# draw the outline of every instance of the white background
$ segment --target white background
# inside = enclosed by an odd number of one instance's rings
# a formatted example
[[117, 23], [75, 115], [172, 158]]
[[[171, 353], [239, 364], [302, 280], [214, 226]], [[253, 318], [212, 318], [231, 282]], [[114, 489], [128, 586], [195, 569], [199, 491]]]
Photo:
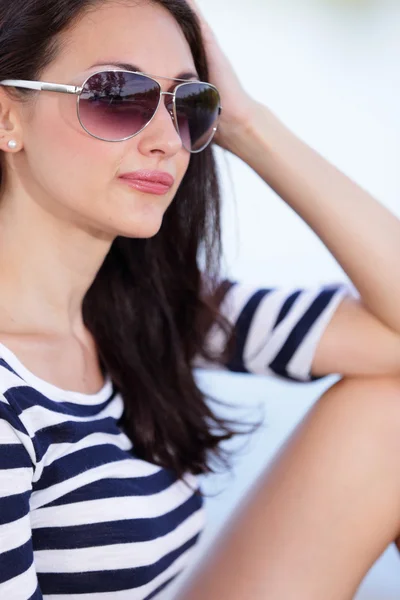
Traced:
[[[297, 134], [396, 213], [400, 215], [400, 178], [398, 164], [400, 151], [400, 5], [392, 1], [264, 0], [199, 0], [200, 5], [249, 92], [266, 104]], [[315, 234], [250, 168], [235, 157], [218, 152], [224, 193], [224, 242], [227, 274], [232, 277], [265, 285], [303, 285], [346, 280], [346, 276]], [[200, 555], [207, 548], [232, 510], [282, 442], [321, 393], [335, 381], [332, 377], [313, 384], [294, 384], [256, 376], [201, 372], [199, 376], [202, 384], [210, 394], [249, 408], [248, 415], [256, 420], [259, 413], [251, 408], [261, 403], [265, 414], [265, 425], [235, 457], [233, 474], [207, 476], [201, 483], [206, 494], [218, 494], [206, 502], [209, 523], [199, 547]], [[357, 600], [395, 600], [400, 598], [400, 557], [391, 546], [370, 572], [360, 589]], [[236, 445], [244, 445], [241, 437]], [[237, 418], [238, 412], [228, 415]]]

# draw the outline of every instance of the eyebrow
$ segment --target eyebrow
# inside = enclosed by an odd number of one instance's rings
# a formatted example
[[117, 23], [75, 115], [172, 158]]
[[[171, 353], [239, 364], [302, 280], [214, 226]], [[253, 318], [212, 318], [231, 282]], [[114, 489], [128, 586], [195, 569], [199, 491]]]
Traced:
[[[109, 62], [100, 62], [102, 63], [97, 63], [88, 68], [91, 69], [97, 67], [104, 66], [108, 65], [115, 66], [124, 70], [131, 71], [144, 72], [137, 66], [129, 63]], [[193, 72], [183, 72], [178, 75], [175, 79], [180, 79], [189, 80], [194, 78], [198, 80], [199, 78], [198, 74]]]

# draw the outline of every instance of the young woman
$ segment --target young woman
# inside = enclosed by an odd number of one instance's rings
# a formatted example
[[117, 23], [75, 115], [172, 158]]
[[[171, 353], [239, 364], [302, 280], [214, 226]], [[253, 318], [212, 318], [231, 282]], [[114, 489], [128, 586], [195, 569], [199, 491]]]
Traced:
[[[211, 471], [210, 458], [219, 456], [218, 445], [237, 431], [214, 415], [195, 382], [191, 368], [205, 364], [242, 372], [263, 373], [304, 381], [339, 372], [344, 378], [323, 396], [267, 478], [262, 480], [245, 511], [232, 525], [209, 563], [201, 567], [180, 598], [349, 599], [366, 569], [400, 530], [399, 426], [400, 422], [400, 334], [398, 258], [400, 247], [400, 224], [394, 216], [290, 133], [266, 108], [247, 96], [203, 20], [204, 48], [198, 20], [183, 0], [140, 2], [119, 0], [0, 0], [0, 124], [1, 172], [0, 235], [0, 598], [161, 599], [169, 583], [188, 565], [205, 520], [196, 475]], [[211, 147], [212, 140], [244, 159], [310, 224], [345, 269], [361, 296], [340, 287], [309, 290], [256, 290], [245, 283], [221, 282], [219, 275], [220, 233], [218, 185]]]

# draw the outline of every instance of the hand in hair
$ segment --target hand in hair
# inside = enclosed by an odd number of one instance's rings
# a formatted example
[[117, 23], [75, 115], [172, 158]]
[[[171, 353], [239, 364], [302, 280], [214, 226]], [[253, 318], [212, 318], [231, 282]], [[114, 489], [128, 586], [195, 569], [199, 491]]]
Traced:
[[195, 13], [200, 22], [207, 58], [209, 69], [209, 82], [216, 86], [220, 93], [222, 106], [223, 108], [219, 128], [215, 138], [215, 142], [224, 148], [228, 148], [227, 138], [235, 127], [243, 127], [251, 114], [254, 101], [244, 89], [231, 63], [223, 51], [213, 30], [202, 14], [196, 0], [186, 0], [187, 3]]

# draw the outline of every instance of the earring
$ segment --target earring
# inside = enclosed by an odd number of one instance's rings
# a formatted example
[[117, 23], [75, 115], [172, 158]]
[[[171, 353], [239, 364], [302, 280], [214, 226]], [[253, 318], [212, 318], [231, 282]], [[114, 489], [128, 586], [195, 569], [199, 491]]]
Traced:
[[8, 143], [8, 147], [11, 149], [16, 149], [18, 147], [18, 143], [14, 140], [10, 140]]

